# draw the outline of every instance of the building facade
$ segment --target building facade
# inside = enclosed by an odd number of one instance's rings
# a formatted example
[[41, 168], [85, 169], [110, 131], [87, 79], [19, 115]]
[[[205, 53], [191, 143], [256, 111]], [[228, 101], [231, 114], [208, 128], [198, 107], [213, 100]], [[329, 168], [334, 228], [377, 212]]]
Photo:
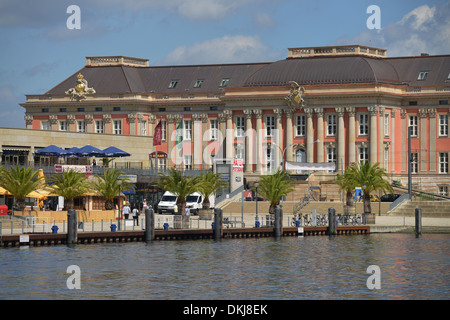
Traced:
[[[323, 162], [335, 162], [337, 172], [341, 172], [353, 162], [364, 161], [377, 162], [390, 173], [393, 179], [405, 179], [408, 171], [408, 131], [411, 126], [411, 140], [413, 183], [425, 190], [435, 193], [450, 194], [449, 162], [450, 144], [448, 119], [450, 114], [450, 55], [387, 58], [385, 49], [360, 46], [337, 46], [339, 47], [290, 48], [287, 59], [276, 62], [212, 65], [168, 66], [151, 67], [146, 59], [123, 57], [86, 57], [86, 66], [44, 94], [27, 96], [27, 101], [20, 105], [25, 108], [26, 128], [54, 132], [70, 132], [89, 133], [88, 137], [107, 134], [113, 142], [116, 135], [148, 137], [139, 158], [132, 158], [132, 161], [141, 161], [145, 167], [192, 169], [209, 169], [214, 159], [237, 159], [244, 163], [244, 175], [249, 181], [284, 166], [285, 161], [314, 163]], [[317, 172], [317, 179], [334, 179], [336, 172]], [[153, 145], [154, 130], [160, 130], [161, 144]]]

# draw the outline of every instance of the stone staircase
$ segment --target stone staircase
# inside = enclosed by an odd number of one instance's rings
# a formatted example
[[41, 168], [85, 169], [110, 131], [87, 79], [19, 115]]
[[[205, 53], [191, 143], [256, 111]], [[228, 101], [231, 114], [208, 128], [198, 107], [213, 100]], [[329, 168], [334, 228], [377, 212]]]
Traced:
[[415, 208], [422, 208], [422, 217], [433, 217], [450, 218], [450, 201], [412, 201], [406, 200], [400, 205], [396, 208], [390, 212], [388, 212], [388, 216], [415, 216]]

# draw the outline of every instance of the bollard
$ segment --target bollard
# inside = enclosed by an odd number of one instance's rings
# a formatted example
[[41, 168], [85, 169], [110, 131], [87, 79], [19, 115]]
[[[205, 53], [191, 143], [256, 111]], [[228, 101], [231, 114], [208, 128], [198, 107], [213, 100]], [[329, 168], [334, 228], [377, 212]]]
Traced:
[[216, 240], [220, 240], [222, 237], [222, 209], [218, 208], [215, 208], [214, 211], [214, 230], [213, 228], [214, 238]]
[[155, 236], [154, 229], [154, 212], [152, 208], [149, 208], [145, 210], [145, 240], [146, 242], [150, 242], [154, 240], [154, 234]]
[[275, 211], [275, 217], [274, 230], [274, 234], [276, 239], [280, 239], [282, 235], [282, 209], [278, 208], [276, 208]]
[[69, 209], [67, 214], [68, 220], [67, 245], [72, 245], [76, 243], [77, 241], [77, 226], [78, 228], [77, 221], [77, 212], [73, 209]]
[[422, 232], [422, 212], [421, 208], [415, 208], [415, 230], [416, 236], [420, 236]]
[[335, 209], [333, 208], [329, 208], [328, 211], [328, 234], [331, 235], [336, 235], [336, 225], [335, 220], [336, 222], [336, 216]]

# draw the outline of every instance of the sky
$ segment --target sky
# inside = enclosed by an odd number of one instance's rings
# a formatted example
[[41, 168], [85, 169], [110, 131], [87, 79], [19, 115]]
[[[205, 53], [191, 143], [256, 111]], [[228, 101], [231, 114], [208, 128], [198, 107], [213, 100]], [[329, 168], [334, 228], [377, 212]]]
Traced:
[[[387, 49], [387, 56], [414, 56], [422, 53], [437, 54], [450, 54], [450, 0], [379, 0], [159, 0], [0, 0], [0, 127], [25, 128], [24, 109], [18, 104], [26, 102], [26, 94], [43, 94], [85, 66], [86, 56], [114, 56], [121, 55], [148, 59], [151, 66], [225, 63], [268, 62], [286, 59], [289, 47], [301, 47], [360, 44]], [[68, 8], [72, 5], [79, 6], [79, 15]], [[379, 10], [370, 9], [374, 4]], [[80, 28], [72, 28], [78, 23]]]

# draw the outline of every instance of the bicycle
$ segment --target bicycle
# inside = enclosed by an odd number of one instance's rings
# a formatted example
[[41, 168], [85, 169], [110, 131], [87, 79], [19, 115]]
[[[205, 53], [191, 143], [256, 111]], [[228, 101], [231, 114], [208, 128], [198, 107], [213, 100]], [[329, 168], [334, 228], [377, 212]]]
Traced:
[[356, 214], [350, 217], [350, 218], [352, 225], [361, 225], [362, 223], [362, 217], [359, 215]]

